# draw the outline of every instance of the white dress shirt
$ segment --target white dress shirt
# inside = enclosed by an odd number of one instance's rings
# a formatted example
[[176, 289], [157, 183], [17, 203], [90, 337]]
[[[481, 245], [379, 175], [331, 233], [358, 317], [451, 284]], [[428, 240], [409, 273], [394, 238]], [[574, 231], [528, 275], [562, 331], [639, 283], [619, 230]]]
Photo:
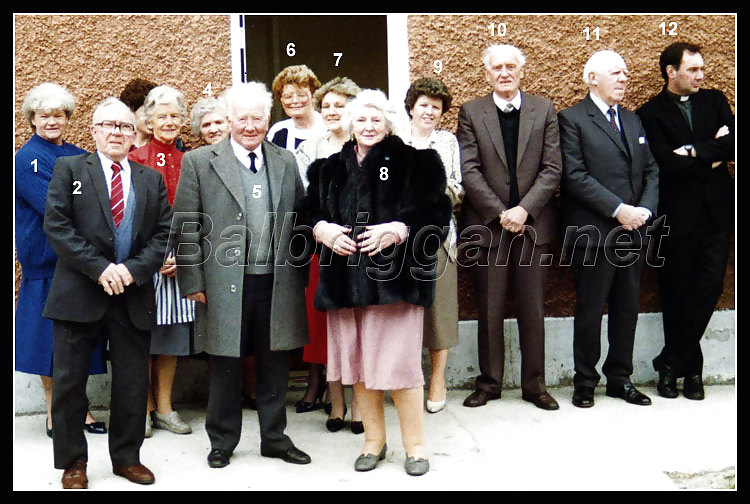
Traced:
[[[126, 208], [131, 184], [131, 169], [127, 157], [126, 157], [119, 161], [122, 168], [120, 172], [123, 191], [124, 208]], [[113, 172], [112, 165], [114, 161], [110, 159], [99, 151], [97, 151], [103, 170], [107, 186], [108, 192], [111, 199], [111, 188]]]
[[237, 158], [246, 168], [250, 169], [251, 161], [249, 155], [253, 151], [256, 155], [256, 161], [255, 166], [258, 172], [263, 164], [262, 142], [252, 151], [249, 150], [230, 137], [230, 144]]
[[519, 91], [510, 101], [506, 100], [498, 95], [495, 91], [492, 95], [494, 101], [496, 105], [500, 110], [505, 111], [508, 104], [511, 104], [516, 110], [520, 110], [522, 100], [521, 95], [523, 94]]

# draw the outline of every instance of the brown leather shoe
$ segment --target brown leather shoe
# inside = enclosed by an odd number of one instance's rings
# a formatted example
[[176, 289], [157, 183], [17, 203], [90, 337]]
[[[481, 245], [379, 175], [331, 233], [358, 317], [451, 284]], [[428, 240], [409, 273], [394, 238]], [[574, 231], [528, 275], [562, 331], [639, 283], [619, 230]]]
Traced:
[[463, 405], [467, 407], [477, 407], [485, 405], [489, 400], [499, 399], [501, 395], [500, 393], [496, 394], [492, 394], [484, 390], [479, 389], [475, 391], [471, 394], [464, 400]]
[[155, 482], [155, 475], [147, 468], [141, 464], [131, 466], [127, 467], [113, 468], [114, 474], [124, 477], [130, 481], [139, 484], [147, 485]]
[[559, 405], [555, 399], [546, 391], [542, 393], [535, 395], [530, 395], [522, 394], [522, 399], [533, 403], [537, 407], [544, 410], [555, 410], [559, 409]]
[[63, 475], [61, 480], [62, 482], [63, 489], [87, 489], [88, 480], [86, 472], [87, 462], [81, 458], [72, 463], [68, 468], [64, 470]]

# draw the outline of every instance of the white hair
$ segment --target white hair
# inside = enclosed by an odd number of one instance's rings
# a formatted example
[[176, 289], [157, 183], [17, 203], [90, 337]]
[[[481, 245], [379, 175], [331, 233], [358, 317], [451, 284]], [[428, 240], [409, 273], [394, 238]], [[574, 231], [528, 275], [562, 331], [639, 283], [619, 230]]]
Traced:
[[75, 108], [75, 99], [71, 93], [64, 87], [58, 84], [51, 82], [45, 82], [31, 89], [26, 95], [22, 107], [22, 111], [26, 119], [30, 123], [37, 110], [49, 111], [56, 110], [62, 110], [69, 119]]
[[614, 67], [619, 65], [626, 66], [624, 60], [617, 52], [610, 50], [601, 50], [593, 53], [584, 66], [583, 73], [583, 81], [586, 85], [590, 85], [590, 79], [589, 77], [591, 73], [604, 73]]
[[203, 116], [209, 113], [215, 113], [224, 117], [228, 117], [229, 111], [223, 98], [218, 99], [212, 96], [210, 97], [203, 97], [196, 102], [191, 111], [191, 127], [193, 132], [196, 136], [200, 136], [200, 129]]
[[379, 111], [383, 114], [388, 132], [394, 134], [398, 135], [404, 131], [403, 118], [399, 116], [398, 110], [388, 99], [384, 92], [378, 89], [364, 89], [348, 102], [342, 114], [341, 123], [344, 130], [351, 133], [351, 125], [355, 115], [364, 108], [373, 108]]
[[99, 119], [103, 114], [105, 109], [111, 108], [113, 107], [120, 108], [130, 116], [130, 122], [135, 125], [136, 122], [134, 113], [125, 103], [113, 96], [110, 96], [101, 101], [96, 107], [92, 116], [92, 124], [100, 123]]
[[514, 46], [506, 44], [496, 44], [488, 47], [482, 52], [482, 61], [486, 69], [490, 70], [490, 61], [493, 56], [502, 56], [509, 55], [515, 59], [519, 67], [524, 67], [526, 60], [521, 50]]
[[273, 96], [264, 83], [255, 81], [244, 83], [239, 83], [232, 86], [220, 96], [225, 102], [230, 114], [233, 114], [234, 106], [240, 103], [248, 103], [261, 104], [264, 109], [264, 114], [269, 119], [273, 105]]
[[154, 88], [149, 92], [144, 101], [144, 121], [149, 122], [153, 117], [155, 107], [159, 105], [176, 105], [178, 109], [181, 118], [183, 122], [187, 119], [187, 109], [185, 103], [184, 95], [175, 88], [166, 85], [162, 85]]

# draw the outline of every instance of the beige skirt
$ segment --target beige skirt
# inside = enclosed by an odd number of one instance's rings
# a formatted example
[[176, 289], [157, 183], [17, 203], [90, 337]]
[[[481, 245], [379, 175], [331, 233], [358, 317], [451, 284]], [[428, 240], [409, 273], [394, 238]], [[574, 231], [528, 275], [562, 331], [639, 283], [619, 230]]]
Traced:
[[448, 260], [446, 252], [442, 246], [438, 253], [437, 275], [434, 304], [424, 312], [424, 347], [433, 350], [449, 348], [458, 344], [458, 331], [457, 264]]

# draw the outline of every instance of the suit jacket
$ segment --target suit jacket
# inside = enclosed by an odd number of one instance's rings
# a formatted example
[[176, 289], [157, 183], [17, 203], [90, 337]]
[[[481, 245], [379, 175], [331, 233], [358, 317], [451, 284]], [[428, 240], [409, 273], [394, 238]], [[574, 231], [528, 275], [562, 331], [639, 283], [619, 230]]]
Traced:
[[[57, 159], [47, 195], [44, 226], [48, 240], [59, 257], [43, 314], [46, 318], [79, 322], [94, 322], [102, 318], [114, 296], [109, 296], [97, 282], [100, 275], [109, 264], [115, 262], [114, 236], [115, 230], [107, 184], [100, 160], [95, 152]], [[134, 279], [134, 283], [125, 288], [124, 296], [130, 318], [137, 328], [149, 331], [155, 319], [155, 301], [152, 275], [160, 268], [164, 259], [172, 214], [167, 199], [165, 186], [160, 173], [137, 163], [131, 162], [131, 190], [135, 190], [136, 202], [129, 259], [123, 261]]]
[[[484, 226], [491, 231], [491, 244], [486, 232], [480, 236], [480, 246], [498, 246], [503, 229], [499, 222], [499, 214], [509, 207], [510, 175], [496, 106], [491, 93], [463, 104], [459, 110], [457, 136], [461, 150], [462, 180], [466, 192], [459, 221], [459, 228], [465, 231], [468, 226]], [[521, 206], [528, 211], [527, 233], [539, 245], [550, 243], [556, 232], [556, 213], [553, 197], [560, 181], [562, 168], [560, 149], [558, 123], [553, 103], [547, 99], [523, 93], [520, 117], [516, 172]]]
[[[240, 357], [242, 298], [247, 250], [247, 237], [245, 197], [237, 160], [228, 137], [219, 143], [198, 148], [185, 154], [174, 205], [175, 221], [169, 244], [177, 248], [178, 280], [183, 296], [202, 291], [207, 295], [207, 305], [195, 303], [195, 352], [205, 351], [212, 355]], [[300, 347], [309, 342], [306, 319], [305, 292], [308, 268], [299, 266], [295, 260], [298, 252], [292, 248], [292, 238], [301, 234], [294, 229], [297, 219], [297, 210], [304, 197], [304, 190], [293, 153], [264, 140], [262, 148], [270, 183], [272, 208], [276, 219], [273, 231], [274, 275], [271, 315], [271, 350], [287, 350]], [[312, 251], [312, 239], [303, 234], [307, 240]]]
[[[692, 105], [692, 130], [676, 104], [665, 88], [636, 111], [641, 119], [654, 155], [659, 165], [660, 180], [659, 213], [666, 215], [666, 223], [670, 228], [670, 236], [687, 235], [694, 231], [696, 225], [704, 225], [705, 220], [700, 218], [703, 214], [707, 214], [718, 230], [732, 229], [734, 225], [734, 184], [726, 162], [734, 159], [735, 141], [734, 118], [726, 97], [718, 90], [701, 89], [690, 97]], [[695, 158], [676, 155], [673, 150], [687, 144], [693, 144], [697, 154]], [[727, 125], [730, 131], [728, 135], [715, 139], [716, 133], [722, 125]], [[711, 163], [722, 160], [722, 164], [712, 169]]]
[[[559, 113], [560, 134], [563, 162], [563, 176], [561, 186], [563, 224], [566, 228], [564, 247], [577, 246], [601, 247], [605, 244], [610, 232], [621, 225], [612, 215], [620, 203], [648, 208], [656, 216], [658, 201], [658, 166], [649, 148], [645, 132], [637, 115], [619, 106], [618, 110], [628, 149], [623, 144], [619, 135], [588, 95], [581, 102]], [[645, 244], [646, 225], [631, 233], [632, 243]], [[589, 240], [577, 239], [583, 235], [589, 236]]]

